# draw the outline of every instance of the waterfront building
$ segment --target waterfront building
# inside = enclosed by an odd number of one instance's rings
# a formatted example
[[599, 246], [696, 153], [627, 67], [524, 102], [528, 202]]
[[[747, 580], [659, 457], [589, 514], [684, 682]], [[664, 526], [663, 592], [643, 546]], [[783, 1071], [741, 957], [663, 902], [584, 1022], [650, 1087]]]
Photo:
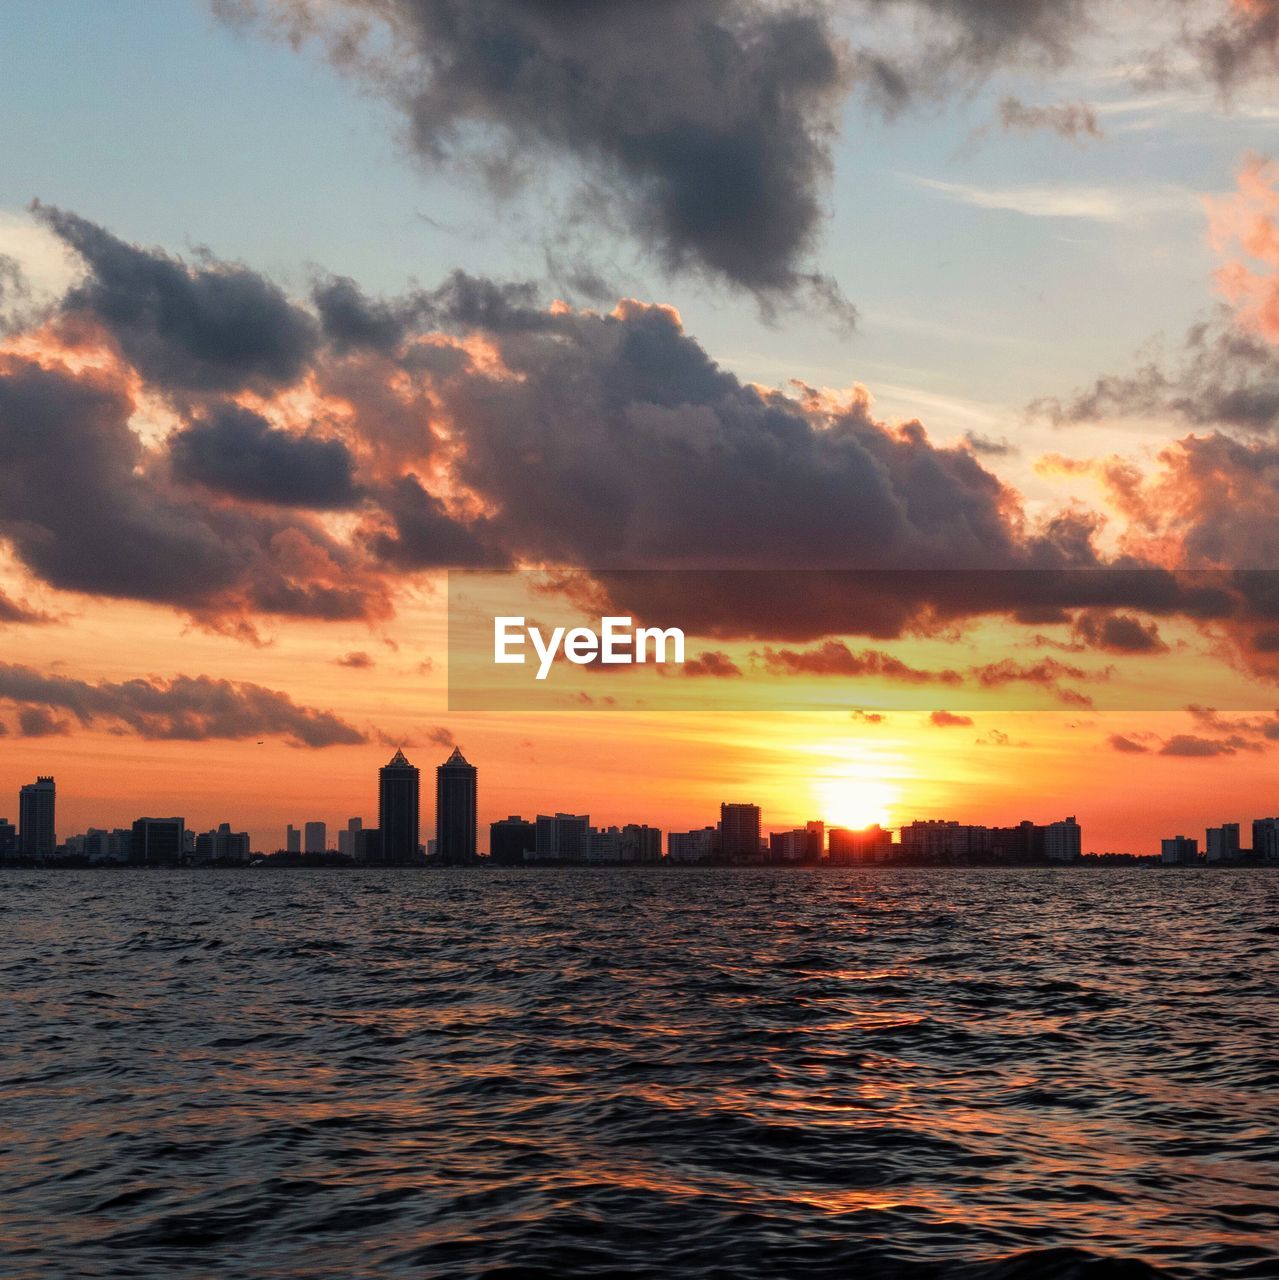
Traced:
[[722, 803], [719, 828], [720, 834], [719, 848], [720, 856], [729, 861], [758, 861], [762, 855], [761, 832], [761, 810], [756, 804]]
[[1198, 843], [1196, 839], [1179, 835], [1161, 840], [1161, 862], [1168, 865], [1188, 865], [1198, 861]]
[[[458, 748], [454, 748], [450, 758], [436, 769], [436, 857], [447, 866], [473, 863], [477, 854], [477, 769], [467, 761]], [[386, 820], [383, 820], [384, 844], [391, 842], [403, 850], [409, 845], [408, 834], [402, 827], [398, 837], [387, 836]], [[413, 803], [413, 857], [417, 852], [416, 799]], [[401, 753], [396, 753], [401, 766], [408, 766]], [[413, 770], [413, 792], [416, 797], [416, 770]], [[404, 785], [407, 793], [408, 781]]]
[[534, 852], [536, 827], [535, 823], [523, 819], [517, 815], [512, 815], [507, 818], [490, 823], [489, 855], [494, 863], [504, 865], [521, 865], [525, 860], [525, 854]]
[[41, 859], [52, 857], [57, 849], [56, 826], [56, 785], [53, 776], [41, 776], [33, 783], [22, 785], [19, 794], [19, 851], [22, 857]]
[[893, 855], [892, 833], [876, 824], [868, 828], [858, 830], [841, 828], [830, 828], [828, 844], [828, 860], [834, 864], [849, 864], [871, 862], [884, 862]]
[[712, 861], [717, 854], [719, 833], [716, 827], [707, 826], [703, 828], [686, 832], [670, 832], [667, 837], [668, 859], [672, 864], [687, 864]]
[[1056, 861], [1075, 861], [1081, 856], [1081, 828], [1073, 815], [1063, 820], [1050, 823], [1043, 830], [1043, 853], [1050, 859]]
[[132, 826], [129, 862], [133, 864], [151, 866], [172, 866], [181, 864], [186, 844], [186, 832], [185, 821], [182, 817], [164, 818], [144, 818], [135, 821]]
[[1268, 861], [1279, 861], [1279, 818], [1270, 817], [1254, 820], [1252, 824], [1253, 839], [1252, 844], [1252, 856], [1257, 859]]
[[1208, 828], [1206, 832], [1206, 860], [1210, 863], [1239, 860], [1241, 854], [1240, 839], [1240, 823], [1225, 823], [1218, 827]]
[[246, 863], [250, 858], [250, 838], [248, 832], [232, 832], [230, 823], [223, 822], [217, 828], [198, 835], [195, 840], [195, 857], [197, 862], [205, 863], [218, 862], [222, 863], [229, 862]]
[[580, 862], [585, 860], [588, 850], [589, 816], [564, 813], [557, 813], [553, 815], [538, 815], [535, 822], [534, 860], [541, 861]]

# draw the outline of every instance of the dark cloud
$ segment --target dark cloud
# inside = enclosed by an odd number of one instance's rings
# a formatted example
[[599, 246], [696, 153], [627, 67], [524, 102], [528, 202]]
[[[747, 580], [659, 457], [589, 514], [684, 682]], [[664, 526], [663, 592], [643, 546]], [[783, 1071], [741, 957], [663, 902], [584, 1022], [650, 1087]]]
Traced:
[[1273, 433], [1279, 428], [1279, 353], [1265, 339], [1241, 330], [1224, 314], [1214, 320], [1192, 326], [1179, 352], [1172, 360], [1152, 359], [1127, 374], [1106, 374], [1068, 400], [1046, 399], [1035, 402], [1030, 411], [1063, 426], [1125, 418], [1172, 419], [1193, 427], [1219, 427], [1251, 434]]
[[1279, 0], [1233, 0], [1224, 17], [1190, 34], [1191, 46], [1199, 53], [1213, 79], [1224, 88], [1230, 88], [1242, 79], [1259, 72], [1273, 72], [1279, 57]]
[[848, 68], [821, 5], [766, 5], [730, 0], [652, 0], [644, 5], [604, 0], [348, 0], [342, 7], [300, 3], [278, 6], [224, 0], [215, 6], [224, 16], [243, 18], [263, 10], [296, 41], [318, 35], [341, 66], [362, 75], [404, 109], [414, 150], [429, 163], [480, 163], [509, 187], [519, 171], [511, 156], [571, 157], [583, 167], [588, 182], [610, 193], [634, 233], [670, 267], [700, 270], [762, 295], [782, 293], [815, 279], [802, 267], [821, 222], [820, 191], [828, 174], [834, 117], [848, 83]]
[[[834, 0], [836, 8], [853, 13], [878, 10], [920, 15], [907, 45], [890, 53], [863, 51], [858, 62], [879, 68], [874, 87], [893, 106], [900, 107], [910, 96], [936, 97], [970, 90], [974, 83], [1004, 69], [1062, 67], [1075, 61], [1086, 41], [1104, 31], [1120, 10], [1103, 0], [908, 0]], [[1250, 76], [1274, 73], [1279, 32], [1279, 4], [1274, 0], [1213, 0], [1194, 6], [1146, 6], [1149, 32], [1138, 45], [1119, 46], [1113, 39], [1115, 71], [1139, 84], [1204, 79], [1226, 91]], [[1189, 61], [1196, 65], [1195, 73], [1180, 67]]]
[[375, 532], [370, 539], [370, 546], [375, 555], [388, 564], [407, 570], [420, 570], [447, 567], [499, 567], [507, 562], [505, 555], [478, 536], [485, 526], [482, 520], [469, 525], [450, 517], [440, 499], [428, 492], [415, 475], [399, 477], [381, 496], [382, 505], [391, 523], [391, 529]]
[[1165, 741], [1159, 750], [1159, 754], [1165, 756], [1192, 758], [1206, 758], [1237, 755], [1241, 750], [1258, 751], [1262, 749], [1258, 744], [1247, 742], [1241, 739], [1211, 739], [1195, 735], [1177, 734]]
[[1073, 625], [1074, 634], [1084, 646], [1118, 654], [1151, 654], [1167, 652], [1169, 647], [1160, 638], [1157, 624], [1153, 622], [1144, 623], [1136, 616], [1088, 610], [1077, 617]]
[[254, 612], [330, 618], [376, 617], [386, 612], [383, 585], [367, 576], [351, 553], [302, 516], [288, 519], [199, 503], [168, 490], [129, 422], [134, 408], [123, 381], [106, 374], [45, 367], [14, 357], [0, 357], [0, 532], [23, 565], [51, 585], [65, 590], [172, 605], [220, 625]]
[[693, 677], [731, 678], [742, 676], [741, 668], [724, 652], [716, 650], [708, 650], [685, 662], [681, 669], [684, 676]]
[[27, 625], [48, 623], [52, 620], [48, 615], [33, 609], [23, 602], [16, 601], [0, 590], [0, 625], [12, 624]]
[[868, 712], [862, 709], [855, 709], [850, 714], [850, 718], [856, 722], [870, 724], [879, 724], [885, 722], [886, 718], [882, 713]]
[[155, 388], [177, 392], [233, 392], [249, 388], [264, 391], [296, 381], [316, 347], [316, 325], [309, 314], [292, 304], [278, 287], [244, 266], [205, 259], [193, 265], [160, 251], [134, 247], [80, 216], [36, 203], [33, 213], [83, 260], [89, 275], [63, 298], [64, 311], [89, 313], [110, 332], [127, 358]]
[[997, 457], [1007, 457], [1017, 453], [1016, 447], [1006, 440], [1001, 438], [997, 439], [970, 430], [965, 433], [963, 439], [968, 448], [980, 456]]
[[0, 253], [0, 336], [19, 330], [32, 322], [30, 289], [19, 263], [9, 255]]
[[[505, 370], [496, 375], [469, 368], [461, 377], [443, 379], [437, 393], [454, 435], [466, 444], [458, 465], [462, 479], [501, 511], [494, 522], [507, 544], [542, 562], [623, 566], [807, 564], [1013, 565], [1022, 551], [1004, 508], [1009, 493], [966, 449], [934, 447], [918, 422], [893, 431], [872, 420], [863, 398], [826, 406], [813, 394], [801, 402], [745, 385], [713, 362], [669, 308], [627, 302], [610, 315], [562, 315], [554, 330], [494, 336]], [[1045, 544], [1028, 554], [1063, 563], [1074, 552]]]
[[18, 705], [21, 730], [26, 736], [69, 731], [56, 717], [55, 712], [67, 712], [84, 727], [128, 731], [142, 738], [199, 741], [214, 739], [239, 740], [278, 735], [294, 746], [313, 748], [364, 743], [366, 736], [333, 714], [296, 704], [287, 694], [251, 683], [180, 675], [170, 679], [150, 678], [98, 683], [39, 672], [27, 666], [0, 664], [0, 698]]
[[21, 737], [36, 738], [59, 736], [67, 736], [71, 731], [71, 725], [67, 720], [55, 716], [49, 709], [39, 706], [21, 706], [18, 711], [18, 726]]
[[314, 284], [312, 294], [324, 335], [334, 351], [341, 355], [360, 348], [391, 354], [412, 334], [428, 330], [465, 333], [478, 330], [496, 332], [554, 328], [554, 318], [537, 304], [537, 289], [528, 282], [497, 282], [456, 269], [435, 290], [418, 290], [389, 300], [369, 297], [349, 277], [324, 277]]
[[1092, 699], [1061, 682], [1066, 679], [1078, 681], [1106, 681], [1111, 675], [1110, 669], [1092, 671], [1058, 661], [1052, 657], [1030, 664], [1019, 663], [1012, 659], [1005, 659], [972, 668], [970, 675], [982, 688], [999, 688], [1015, 683], [1025, 683], [1046, 689], [1064, 703], [1079, 706], [1092, 706]]
[[871, 649], [853, 651], [842, 640], [829, 640], [816, 648], [802, 651], [766, 648], [758, 655], [766, 670], [777, 674], [852, 677], [873, 677], [912, 684], [930, 683], [959, 684], [962, 678], [957, 672], [949, 670], [933, 671], [914, 668], [885, 652]]
[[[430, 569], [528, 564], [583, 568], [609, 610], [676, 625], [705, 638], [797, 645], [836, 636], [942, 635], [984, 615], [1041, 625], [1077, 623], [1100, 649], [1155, 653], [1157, 617], [1246, 626], [1251, 649], [1279, 648], [1279, 591], [1264, 575], [1200, 577], [1156, 568], [1136, 554], [1112, 560], [1096, 549], [1100, 518], [1078, 510], [1036, 520], [966, 444], [939, 446], [917, 421], [893, 427], [874, 418], [865, 392], [838, 397], [800, 386], [787, 395], [742, 383], [686, 333], [674, 309], [624, 300], [609, 314], [539, 306], [531, 289], [454, 274], [442, 286], [383, 303], [344, 281], [317, 283], [316, 304], [324, 317], [302, 369], [315, 426], [286, 432], [285, 400], [255, 413], [221, 394], [174, 405], [185, 424], [162, 442], [146, 443], [133, 426], [137, 380], [129, 369], [68, 368], [0, 355], [0, 533], [24, 568], [60, 589], [167, 604], [224, 629], [251, 628], [258, 614], [337, 619], [385, 618], [398, 580]], [[1263, 446], [1194, 436], [1169, 452], [1164, 490], [1148, 491], [1133, 468], [1112, 471], [1134, 525], [1156, 533], [1161, 512], [1175, 513], [1187, 564], [1279, 561], [1273, 478], [1279, 471]], [[157, 305], [130, 315], [129, 340], [147, 351], [184, 349], [185, 314]], [[193, 286], [201, 272], [122, 246]], [[311, 510], [340, 509], [358, 500], [357, 519], [324, 523]]]
[[1009, 734], [996, 728], [992, 728], [984, 735], [975, 739], [975, 745], [981, 746], [1025, 748], [1031, 745], [1025, 740], [1013, 740]]
[[974, 722], [971, 717], [957, 714], [944, 710], [938, 710], [931, 713], [929, 723], [936, 727], [965, 727], [972, 726]]
[[1073, 141], [1089, 138], [1099, 139], [1103, 136], [1095, 111], [1084, 103], [1068, 103], [1044, 105], [1029, 105], [1014, 96], [1007, 96], [1000, 101], [998, 108], [998, 122], [1005, 131], [1032, 132], [1046, 130]]
[[1279, 741], [1279, 712], [1258, 716], [1224, 716], [1212, 707], [1193, 704], [1185, 708], [1194, 724], [1193, 732], [1175, 734], [1163, 739], [1151, 734], [1111, 735], [1109, 742], [1115, 751], [1146, 754], [1154, 751], [1161, 756], [1197, 759], [1232, 757], [1243, 753], [1258, 754], [1267, 751], [1270, 743]]
[[[428, 166], [451, 165], [484, 176], [499, 199], [549, 167], [565, 168], [581, 181], [582, 199], [558, 225], [622, 226], [670, 268], [694, 270], [754, 292], [767, 305], [803, 290], [851, 322], [852, 311], [830, 281], [814, 274], [808, 262], [821, 228], [833, 143], [844, 98], [853, 88], [891, 113], [917, 102], [970, 97], [975, 86], [1010, 70], [1060, 68], [1095, 50], [1119, 9], [1101, 0], [547, 0], [209, 0], [224, 20], [269, 31], [297, 46], [317, 44], [337, 67], [394, 104], [407, 124], [407, 144]], [[1212, 0], [1202, 5], [1149, 6], [1150, 32], [1114, 50], [1115, 72], [1135, 81], [1206, 78], [1224, 89], [1276, 67], [1277, 0]], [[1029, 105], [1008, 95], [998, 109], [1004, 129], [1050, 129], [1075, 140], [1100, 135], [1096, 114], [1084, 104]], [[394, 313], [348, 312], [349, 292], [338, 287], [324, 301], [340, 341], [387, 342], [400, 322]], [[1196, 73], [1168, 70], [1189, 60]]]
[[1230, 717], [1222, 715], [1214, 708], [1193, 704], [1185, 708], [1200, 730], [1226, 736], [1232, 739], [1239, 737], [1250, 737], [1262, 742], [1279, 741], [1279, 710], [1268, 716], [1249, 717], [1245, 716]]
[[179, 481], [197, 484], [244, 500], [322, 510], [351, 507], [359, 496], [354, 480], [354, 461], [345, 444], [310, 430], [297, 434], [274, 427], [259, 414], [232, 404], [220, 404], [169, 438], [168, 447], [174, 474]]
[[374, 667], [374, 661], [368, 653], [363, 651], [351, 651], [333, 660], [336, 665], [350, 669], [362, 670]]

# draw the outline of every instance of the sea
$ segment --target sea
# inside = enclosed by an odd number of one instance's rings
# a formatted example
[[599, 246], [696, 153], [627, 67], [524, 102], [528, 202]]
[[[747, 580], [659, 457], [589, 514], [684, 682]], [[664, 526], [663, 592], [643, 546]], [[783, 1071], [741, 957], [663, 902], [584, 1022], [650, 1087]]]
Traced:
[[1091, 869], [661, 869], [0, 871], [0, 1275], [7, 1277], [481, 1277], [506, 1280], [865, 1277], [977, 1280], [1279, 1277], [1279, 874], [1267, 870], [1122, 867]]

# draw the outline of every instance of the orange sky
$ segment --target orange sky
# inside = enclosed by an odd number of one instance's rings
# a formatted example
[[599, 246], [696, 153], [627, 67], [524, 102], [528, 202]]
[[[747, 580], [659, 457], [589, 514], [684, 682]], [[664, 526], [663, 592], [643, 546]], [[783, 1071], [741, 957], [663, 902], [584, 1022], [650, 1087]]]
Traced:
[[[766, 825], [779, 828], [817, 818], [844, 825], [941, 817], [1001, 823], [1079, 815], [1086, 850], [1153, 851], [1160, 836], [1268, 814], [1279, 807], [1268, 756], [1248, 750], [1207, 759], [1119, 753], [1108, 744], [1111, 733], [1162, 740], [1193, 728], [1185, 712], [1062, 708], [1038, 691], [918, 689], [868, 680], [809, 682], [813, 695], [842, 698], [828, 711], [795, 711], [795, 684], [754, 678], [732, 690], [734, 711], [448, 712], [443, 586], [436, 580], [405, 603], [395, 623], [380, 634], [362, 625], [288, 623], [259, 648], [186, 625], [166, 609], [36, 593], [27, 582], [25, 594], [64, 615], [56, 624], [7, 630], [4, 659], [98, 682], [199, 671], [287, 690], [298, 703], [333, 711], [371, 737], [366, 745], [303, 749], [267, 740], [166, 742], [77, 727], [69, 737], [0, 737], [0, 814], [16, 817], [16, 788], [39, 773], [54, 773], [59, 785], [58, 835], [177, 813], [199, 830], [225, 820], [250, 831], [261, 849], [278, 847], [286, 823], [322, 818], [334, 829], [352, 815], [376, 821], [376, 771], [400, 740], [423, 772], [423, 839], [433, 833], [433, 767], [447, 756], [450, 734], [479, 768], [481, 820], [562, 809], [589, 812], [598, 823], [646, 821], [670, 830], [712, 823], [722, 799], [761, 803]], [[1253, 688], [1190, 646], [1160, 661], [1161, 705], [1200, 701], [1243, 709]], [[886, 646], [920, 664], [994, 652], [980, 633], [969, 640]], [[1150, 660], [1117, 659], [1120, 675], [1089, 693], [1129, 707], [1140, 700]], [[935, 727], [929, 711], [945, 707], [974, 724]], [[352, 652], [367, 653], [373, 665], [354, 669], [335, 661]], [[878, 724], [854, 718], [853, 709], [886, 707]], [[607, 677], [578, 675], [598, 692]], [[758, 695], [758, 710], [740, 709]]]

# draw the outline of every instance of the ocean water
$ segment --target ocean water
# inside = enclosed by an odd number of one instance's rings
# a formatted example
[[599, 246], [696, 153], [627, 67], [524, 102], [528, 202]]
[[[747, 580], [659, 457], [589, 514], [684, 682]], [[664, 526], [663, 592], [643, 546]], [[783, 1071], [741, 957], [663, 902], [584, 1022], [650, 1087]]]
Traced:
[[1254, 870], [668, 870], [0, 873], [0, 1276], [318, 1277], [935, 1277], [1279, 1277], [1279, 875]]

